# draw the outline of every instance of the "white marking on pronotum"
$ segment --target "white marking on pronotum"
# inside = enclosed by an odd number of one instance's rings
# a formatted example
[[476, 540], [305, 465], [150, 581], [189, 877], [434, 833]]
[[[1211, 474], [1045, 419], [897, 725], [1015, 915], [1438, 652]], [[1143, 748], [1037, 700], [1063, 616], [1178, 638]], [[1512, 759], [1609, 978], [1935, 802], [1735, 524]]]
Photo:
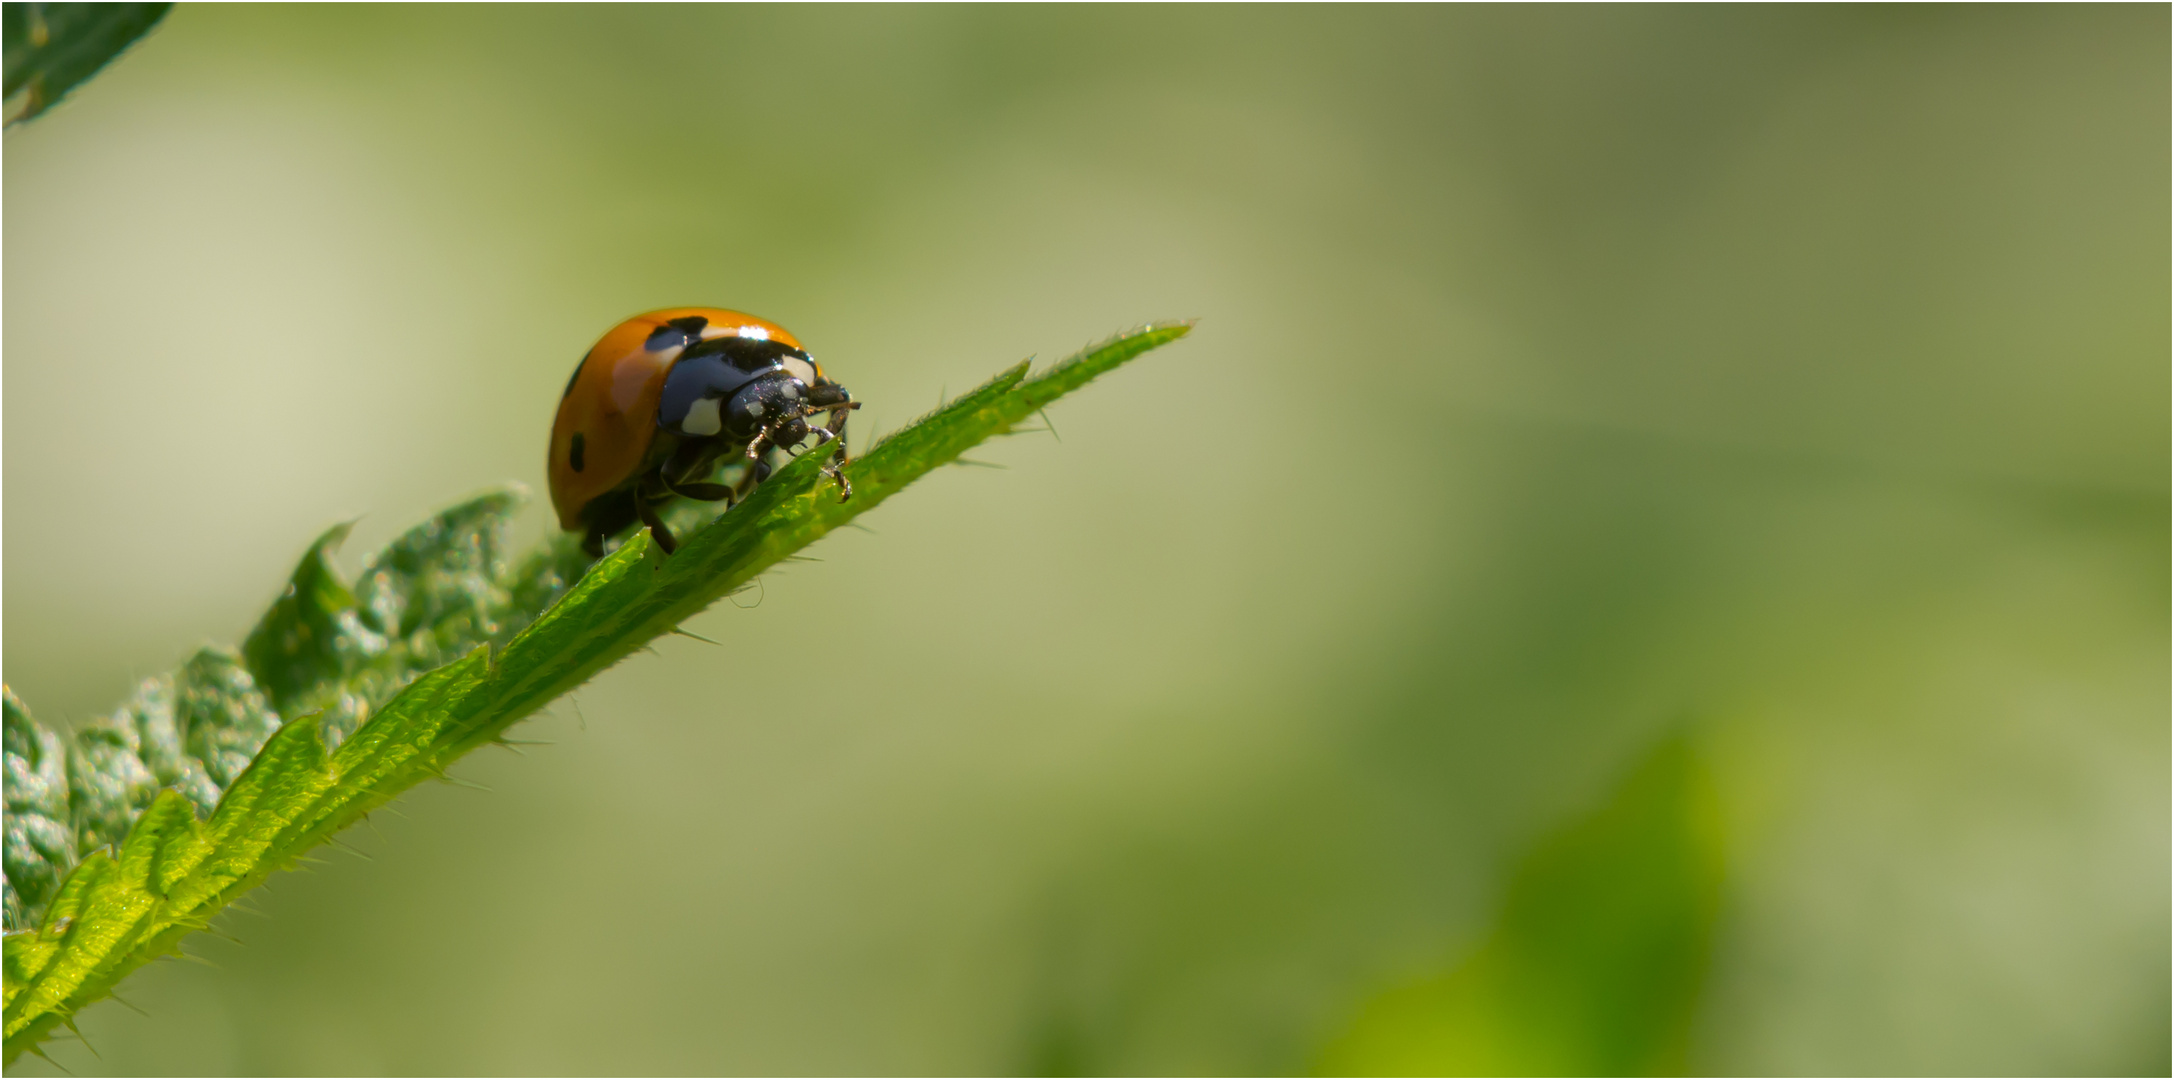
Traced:
[[787, 356], [781, 359], [782, 366], [791, 374], [805, 384], [813, 385], [816, 380], [816, 373], [812, 364], [796, 357]]
[[743, 406], [743, 410], [749, 415], [758, 417], [763, 415], [764, 409], [762, 404], [758, 401], [750, 401]]
[[693, 403], [681, 425], [682, 431], [687, 434], [705, 436], [717, 434], [723, 430], [719, 413], [721, 402], [714, 398], [700, 398]]

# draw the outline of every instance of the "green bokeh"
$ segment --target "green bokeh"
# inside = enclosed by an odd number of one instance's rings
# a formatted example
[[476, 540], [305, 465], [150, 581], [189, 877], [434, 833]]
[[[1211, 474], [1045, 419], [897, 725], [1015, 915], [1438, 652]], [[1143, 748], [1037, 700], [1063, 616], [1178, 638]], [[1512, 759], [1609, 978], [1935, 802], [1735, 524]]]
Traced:
[[523, 732], [556, 744], [457, 769], [494, 792], [433, 787], [347, 839], [370, 854], [283, 877], [198, 950], [217, 965], [149, 968], [81, 1022], [101, 1057], [54, 1044], [77, 1073], [1283, 1072], [1307, 1070], [1385, 993], [1482, 955], [1515, 870], [1694, 717], [1728, 867], [1686, 1061], [1712, 1072], [2164, 1072], [2169, 1068], [2168, 15], [2164, 8], [1286, 8], [186, 7], [62, 105], [6, 136], [4, 453], [7, 680], [41, 718], [87, 720], [206, 639], [238, 643], [313, 537], [355, 514], [358, 553], [467, 493], [510, 478], [539, 486], [550, 412], [576, 354], [626, 313], [688, 302], [742, 307], [789, 325], [863, 401], [862, 431], [891, 428], [1027, 353], [1053, 357], [1140, 320], [1200, 316], [1196, 335], [1058, 406], [1056, 439], [1021, 437], [979, 455], [1009, 470], [946, 470], [732, 606], [632, 660]]
[[1384, 992], [1365, 1003], [1349, 1030], [1326, 1047], [1318, 1070], [1331, 1075], [1683, 1076], [1707, 973], [1725, 867], [1712, 783], [1693, 734], [1666, 740], [1589, 814], [1539, 843], [1506, 884], [1493, 931], [1450, 970]]

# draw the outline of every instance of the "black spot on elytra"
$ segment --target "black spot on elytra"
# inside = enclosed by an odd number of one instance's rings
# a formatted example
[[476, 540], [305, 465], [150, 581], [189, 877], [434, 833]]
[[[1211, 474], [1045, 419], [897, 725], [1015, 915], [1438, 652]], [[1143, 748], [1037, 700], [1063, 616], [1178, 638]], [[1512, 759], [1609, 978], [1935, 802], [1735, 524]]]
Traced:
[[688, 316], [671, 320], [656, 329], [645, 339], [644, 349], [651, 352], [660, 352], [670, 348], [681, 347], [700, 339], [701, 332], [708, 323], [707, 318], [702, 316]]
[[578, 432], [572, 435], [569, 453], [569, 459], [572, 469], [578, 473], [584, 470], [585, 464], [585, 439], [582, 433]]

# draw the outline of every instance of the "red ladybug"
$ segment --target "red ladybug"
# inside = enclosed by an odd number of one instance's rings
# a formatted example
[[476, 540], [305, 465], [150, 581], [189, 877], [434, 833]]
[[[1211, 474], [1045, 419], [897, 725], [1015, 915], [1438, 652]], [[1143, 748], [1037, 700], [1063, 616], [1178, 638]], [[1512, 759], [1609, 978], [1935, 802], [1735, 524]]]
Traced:
[[[845, 460], [844, 423], [857, 404], [843, 387], [827, 378], [793, 335], [773, 322], [716, 308], [671, 308], [636, 316], [615, 326], [586, 354], [566, 386], [552, 431], [548, 464], [550, 491], [562, 528], [585, 533], [584, 548], [600, 556], [605, 539], [640, 520], [667, 555], [678, 546], [656, 509], [676, 496], [734, 504], [771, 472], [766, 458], [772, 450], [789, 451], [811, 435], [836, 445], [828, 472], [840, 485], [842, 502], [852, 492], [839, 468]], [[745, 466], [730, 486], [708, 480], [721, 462]], [[827, 412], [826, 427], [809, 420]]]

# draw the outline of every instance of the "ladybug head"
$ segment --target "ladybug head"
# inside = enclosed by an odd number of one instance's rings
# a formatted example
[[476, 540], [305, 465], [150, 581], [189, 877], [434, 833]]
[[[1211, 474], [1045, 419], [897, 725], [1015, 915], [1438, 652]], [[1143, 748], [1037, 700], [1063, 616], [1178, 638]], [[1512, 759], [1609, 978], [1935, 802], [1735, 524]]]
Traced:
[[810, 435], [805, 418], [815, 403], [810, 388], [799, 379], [784, 370], [774, 370], [748, 383], [730, 397], [724, 410], [726, 431], [738, 442], [750, 442], [767, 429], [767, 445], [790, 448]]

